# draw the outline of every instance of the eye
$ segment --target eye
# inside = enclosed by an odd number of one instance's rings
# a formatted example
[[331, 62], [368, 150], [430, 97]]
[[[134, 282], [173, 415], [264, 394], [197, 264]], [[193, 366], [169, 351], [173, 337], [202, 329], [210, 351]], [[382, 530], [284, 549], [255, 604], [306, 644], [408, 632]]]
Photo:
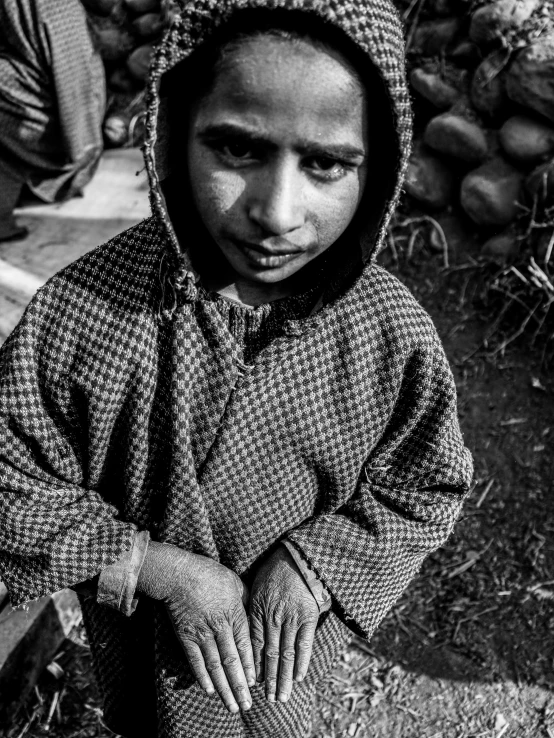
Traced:
[[222, 153], [235, 159], [246, 159], [253, 158], [254, 154], [252, 146], [249, 142], [237, 140], [223, 143], [220, 144], [220, 148]]
[[331, 157], [321, 156], [313, 156], [305, 159], [305, 165], [311, 172], [314, 176], [325, 181], [333, 181], [342, 178], [352, 166]]

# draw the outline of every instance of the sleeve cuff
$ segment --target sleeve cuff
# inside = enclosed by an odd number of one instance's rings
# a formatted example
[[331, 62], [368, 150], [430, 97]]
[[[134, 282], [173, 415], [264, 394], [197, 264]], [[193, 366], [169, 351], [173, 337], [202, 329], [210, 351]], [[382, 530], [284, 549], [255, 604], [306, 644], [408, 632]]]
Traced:
[[286, 547], [288, 552], [295, 562], [300, 572], [318, 605], [320, 614], [330, 610], [332, 603], [332, 599], [330, 594], [319, 579], [296, 547], [292, 543], [287, 540], [282, 540], [281, 543]]
[[142, 531], [136, 533], [132, 547], [115, 563], [105, 568], [99, 575], [97, 599], [98, 603], [108, 606], [119, 611], [129, 617], [135, 610], [138, 600], [134, 597], [139, 574], [145, 557], [150, 537], [148, 531]]

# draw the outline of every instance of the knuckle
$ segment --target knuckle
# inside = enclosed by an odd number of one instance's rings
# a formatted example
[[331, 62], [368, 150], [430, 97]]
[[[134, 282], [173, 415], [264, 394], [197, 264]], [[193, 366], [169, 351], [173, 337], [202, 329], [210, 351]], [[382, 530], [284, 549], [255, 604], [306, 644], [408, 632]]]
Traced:
[[278, 660], [280, 655], [279, 651], [271, 649], [266, 649], [266, 658], [269, 660]]
[[215, 612], [210, 614], [208, 621], [208, 624], [211, 630], [215, 633], [219, 633], [225, 629], [228, 625], [227, 619], [223, 613], [219, 612]]
[[197, 671], [200, 670], [204, 671], [204, 662], [203, 658], [199, 655], [195, 654], [187, 654], [187, 659], [192, 669]]
[[233, 667], [237, 666], [238, 662], [238, 657], [233, 655], [228, 655], [222, 660], [222, 664], [227, 667]]
[[279, 628], [282, 624], [282, 608], [278, 606], [271, 611], [268, 621], [273, 628]]
[[220, 661], [215, 659], [206, 659], [205, 662], [206, 669], [210, 675], [218, 672], [222, 667]]
[[281, 654], [281, 658], [286, 661], [294, 661], [295, 657], [295, 650], [291, 648], [292, 649], [286, 649], [282, 650]]

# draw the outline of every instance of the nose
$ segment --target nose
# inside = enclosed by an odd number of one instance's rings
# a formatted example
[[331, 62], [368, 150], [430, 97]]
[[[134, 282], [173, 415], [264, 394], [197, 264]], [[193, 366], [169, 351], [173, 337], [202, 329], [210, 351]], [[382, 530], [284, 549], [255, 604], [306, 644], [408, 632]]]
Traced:
[[301, 227], [304, 223], [304, 213], [302, 191], [302, 176], [293, 160], [281, 160], [264, 167], [254, 183], [253, 193], [249, 208], [249, 217], [269, 235], [282, 236]]

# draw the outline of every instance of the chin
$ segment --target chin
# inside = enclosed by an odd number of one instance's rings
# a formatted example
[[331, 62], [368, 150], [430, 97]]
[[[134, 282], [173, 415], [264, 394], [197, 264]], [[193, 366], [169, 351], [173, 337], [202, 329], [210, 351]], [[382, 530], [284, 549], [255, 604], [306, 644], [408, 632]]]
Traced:
[[243, 279], [260, 284], [275, 284], [283, 281], [298, 273], [305, 265], [301, 265], [291, 269], [262, 269], [258, 270], [242, 269], [239, 273]]

